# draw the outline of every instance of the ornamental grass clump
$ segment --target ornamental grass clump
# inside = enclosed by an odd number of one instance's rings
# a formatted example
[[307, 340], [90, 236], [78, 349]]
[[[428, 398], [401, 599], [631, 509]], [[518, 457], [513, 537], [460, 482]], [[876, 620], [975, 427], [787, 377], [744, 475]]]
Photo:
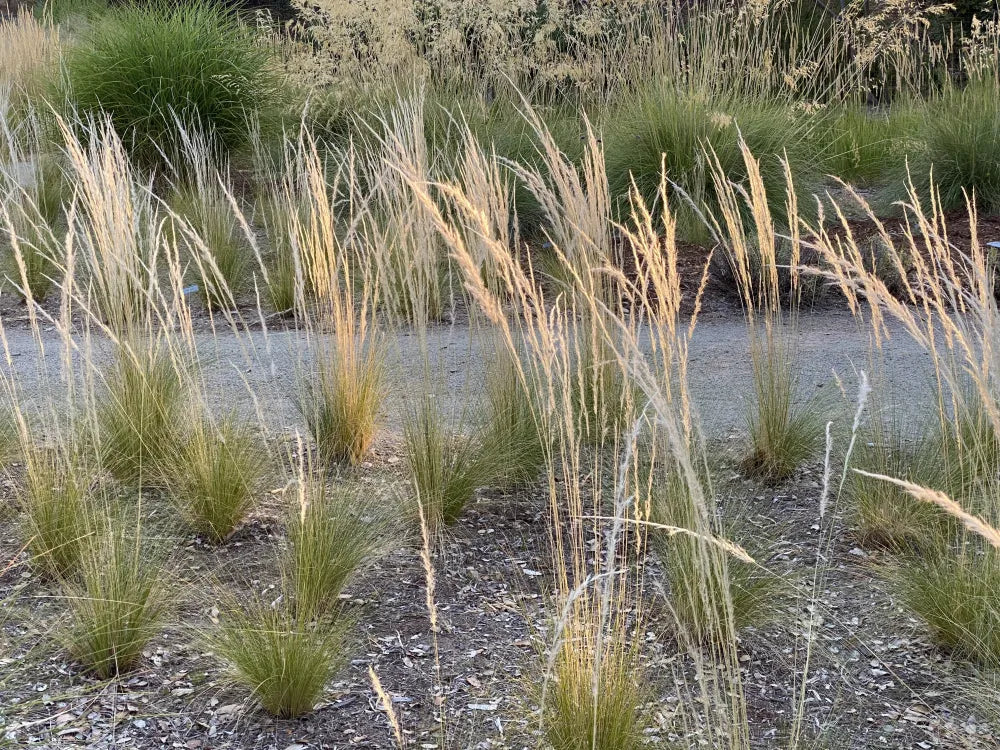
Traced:
[[376, 554], [387, 538], [391, 508], [385, 505], [385, 498], [372, 499], [364, 497], [359, 489], [341, 487], [327, 488], [319, 479], [296, 483], [293, 503], [289, 506], [288, 529], [289, 548], [284, 562], [285, 576], [292, 592], [296, 611], [306, 618], [335, 613], [343, 589], [360, 568]]
[[217, 422], [204, 417], [182, 439], [175, 454], [170, 456], [166, 482], [172, 499], [191, 529], [217, 543], [228, 538], [251, 511], [258, 499], [268, 467], [267, 454], [254, 426], [229, 418]]
[[310, 712], [321, 698], [326, 684], [336, 669], [345, 660], [346, 630], [344, 623], [316, 622], [299, 614], [289, 602], [272, 603], [255, 599], [247, 603], [230, 605], [222, 616], [220, 626], [210, 641], [211, 648], [227, 663], [233, 681], [247, 690], [266, 712], [280, 718], [293, 718]]
[[417, 502], [421, 510], [421, 516], [432, 531], [437, 532], [444, 526], [454, 524], [468, 503], [474, 498], [476, 490], [496, 474], [495, 463], [498, 457], [487, 452], [478, 436], [466, 436], [447, 424], [446, 418], [433, 398], [425, 397], [408, 412], [404, 428], [404, 438], [406, 454]]
[[[79, 579], [65, 585], [70, 617], [68, 640], [70, 652], [89, 670], [102, 679], [107, 679], [133, 668], [148, 643], [158, 630], [167, 607], [166, 575], [163, 553], [144, 535], [140, 517], [121, 513], [111, 504], [103, 508], [104, 524], [82, 548]], [[112, 498], [105, 498], [105, 503], [114, 503]]]
[[71, 578], [79, 572], [83, 547], [90, 542], [95, 522], [89, 496], [90, 478], [79, 462], [58, 450], [30, 445], [25, 452], [25, 482], [20, 496], [28, 540], [27, 547], [33, 563], [47, 576], [54, 579]]
[[224, 155], [249, 144], [256, 120], [267, 119], [282, 96], [280, 80], [275, 76], [268, 47], [257, 42], [254, 30], [242, 23], [234, 12], [220, 5], [197, 1], [176, 3], [157, 2], [116, 5], [88, 27], [65, 55], [58, 97], [83, 118], [108, 116], [132, 157], [141, 167], [165, 167], [183, 154], [181, 129], [188, 128], [205, 134], [214, 150]]
[[[671, 183], [670, 195], [680, 234], [691, 241], [709, 239], [699, 210], [711, 215], [720, 215], [720, 199], [712, 173], [714, 167], [730, 182], [746, 185], [750, 177], [741, 147], [741, 140], [759, 160], [763, 189], [770, 212], [777, 224], [784, 226], [792, 219], [787, 213], [785, 161], [797, 179], [796, 187], [802, 210], [809, 209], [809, 181], [819, 172], [807, 140], [808, 125], [788, 107], [764, 102], [754, 103], [679, 91], [663, 86], [646, 90], [609, 119], [605, 135], [608, 178], [612, 195], [626, 208], [633, 185], [648, 206], [655, 206], [660, 200], [661, 167]], [[751, 225], [750, 211], [742, 211], [743, 219]]]
[[165, 480], [170, 458], [178, 449], [184, 393], [184, 385], [177, 363], [169, 353], [155, 347], [137, 348], [122, 344], [118, 349], [105, 375], [105, 386], [94, 409], [102, 464], [120, 481], [135, 484], [159, 484]]
[[915, 137], [905, 160], [898, 160], [890, 175], [889, 198], [906, 201], [910, 181], [923, 201], [930, 201], [932, 188], [942, 211], [965, 209], [967, 198], [984, 214], [1000, 213], [1000, 85], [995, 77], [973, 79], [965, 87], [949, 86], [943, 94], [925, 106], [916, 128]]

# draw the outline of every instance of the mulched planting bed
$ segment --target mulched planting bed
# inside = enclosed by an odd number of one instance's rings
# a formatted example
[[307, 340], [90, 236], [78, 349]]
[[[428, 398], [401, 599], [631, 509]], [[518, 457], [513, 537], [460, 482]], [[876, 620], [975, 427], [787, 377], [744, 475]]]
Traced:
[[[277, 554], [284, 543], [281, 499], [274, 493], [248, 524], [217, 548], [177, 531], [172, 584], [178, 599], [162, 632], [149, 645], [138, 668], [113, 682], [95, 682], [75, 665], [57, 639], [66, 609], [57, 588], [39, 579], [20, 551], [22, 540], [13, 517], [4, 518], [0, 552], [13, 563], [0, 578], [3, 660], [0, 678], [0, 721], [8, 741], [17, 747], [256, 748], [393, 748], [388, 720], [369, 683], [368, 667], [376, 669], [413, 748], [531, 748], [541, 744], [535, 702], [554, 609], [545, 494], [527, 490], [508, 496], [486, 490], [444, 537], [433, 556], [438, 624], [436, 649], [426, 605], [426, 585], [418, 535], [400, 540], [350, 586], [342, 604], [354, 627], [348, 658], [312, 714], [296, 720], [273, 720], [227, 682], [221, 665], [200, 639], [221, 616], [218, 592], [277, 593]], [[971, 666], [931, 646], [921, 625], [899, 607], [880, 579], [879, 569], [890, 557], [858, 546], [847, 519], [835, 505], [821, 524], [818, 512], [822, 466], [809, 466], [781, 486], [766, 487], [739, 477], [729, 461], [717, 471], [720, 503], [736, 510], [757, 540], [768, 540], [758, 560], [789, 583], [789, 597], [779, 601], [773, 622], [741, 633], [740, 659], [755, 748], [783, 747], [798, 699], [806, 641], [812, 633], [812, 660], [805, 689], [805, 735], [830, 748], [993, 748], [999, 741], [981, 706], [973, 703], [977, 675]], [[655, 555], [647, 560], [647, 616], [642, 637], [643, 677], [649, 684], [645, 737], [651, 745], [697, 746], [696, 736], [680, 736], [675, 675], [692, 667], [678, 650], [660, 592], [663, 578]], [[358, 473], [373, 487], [398, 481], [398, 458], [385, 451]], [[818, 605], [809, 598], [821, 536], [832, 522], [832, 545], [821, 554]], [[167, 529], [165, 505], [153, 512], [149, 527]], [[443, 710], [447, 735], [443, 744], [437, 718]]]

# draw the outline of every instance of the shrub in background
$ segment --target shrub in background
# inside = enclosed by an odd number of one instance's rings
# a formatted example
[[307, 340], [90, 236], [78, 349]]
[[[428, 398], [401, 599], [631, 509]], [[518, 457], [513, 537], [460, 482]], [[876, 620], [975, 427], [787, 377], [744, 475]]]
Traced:
[[110, 5], [109, 0], [45, 0], [45, 2], [36, 3], [36, 14], [48, 19], [63, 29], [78, 30], [87, 26], [105, 12]]
[[898, 161], [904, 159], [905, 147], [917, 125], [919, 111], [905, 101], [894, 102], [891, 110], [887, 113], [869, 111], [867, 106], [846, 104], [820, 114], [810, 136], [821, 159], [821, 167], [823, 171], [853, 184], [867, 184], [879, 182], [894, 169]]
[[[463, 134], [462, 129], [467, 126], [485, 153], [494, 153], [508, 164], [512, 190], [512, 202], [520, 230], [529, 236], [538, 233], [545, 225], [544, 211], [538, 199], [517, 174], [518, 166], [545, 173], [546, 163], [540, 151], [542, 145], [532, 125], [521, 112], [522, 102], [503, 96], [487, 106], [444, 95], [437, 91], [425, 106], [426, 116], [425, 132], [432, 153], [441, 153], [451, 162], [458, 161]], [[535, 106], [533, 110], [562, 152], [571, 162], [578, 164], [583, 152], [579, 117], [570, 107]]]
[[[702, 209], [719, 215], [715, 188], [711, 175], [711, 161], [717, 159], [722, 172], [728, 180], [746, 186], [748, 172], [738, 141], [741, 133], [753, 155], [758, 158], [771, 215], [779, 225], [787, 221], [786, 180], [781, 158], [787, 158], [796, 181], [800, 211], [809, 211], [810, 180], [815, 179], [816, 161], [808, 145], [808, 123], [787, 106], [762, 102], [751, 103], [734, 100], [713, 100], [704, 95], [677, 91], [662, 85], [641, 93], [634, 101], [606, 114], [604, 137], [608, 179], [612, 194], [625, 209], [633, 180], [647, 207], [660, 203], [661, 168], [665, 165], [667, 178]], [[677, 214], [679, 230], [687, 239], [706, 239], [706, 229], [686, 200], [677, 194], [672, 205]]]
[[241, 24], [235, 15], [214, 2], [157, 3], [124, 4], [108, 11], [98, 24], [93, 24], [66, 55], [59, 95], [84, 117], [106, 112], [134, 158], [147, 167], [163, 165], [164, 153], [169, 160], [183, 152], [178, 132], [181, 125], [206, 134], [214, 148], [223, 153], [245, 146], [250, 139], [254, 121], [268, 116], [282, 95], [279, 81], [271, 71], [269, 52], [255, 41], [253, 30]]
[[904, 199], [908, 165], [913, 184], [922, 201], [926, 201], [930, 195], [931, 181], [939, 192], [942, 210], [964, 209], [967, 195], [975, 198], [975, 204], [982, 213], [1000, 213], [1000, 85], [995, 78], [971, 81], [965, 88], [952, 88], [924, 108], [916, 133], [916, 141], [906, 160], [900, 160], [892, 175], [892, 183], [888, 191], [889, 198]]

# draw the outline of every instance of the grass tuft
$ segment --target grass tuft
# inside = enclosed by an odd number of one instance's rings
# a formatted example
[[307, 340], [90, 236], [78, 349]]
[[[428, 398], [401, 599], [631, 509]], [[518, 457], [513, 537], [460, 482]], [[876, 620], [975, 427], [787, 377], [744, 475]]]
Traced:
[[[731, 633], [738, 632], [745, 627], [764, 622], [775, 615], [774, 602], [779, 588], [774, 575], [754, 564], [734, 559], [725, 551], [707, 539], [695, 534], [671, 534], [664, 530], [654, 529], [649, 540], [662, 559], [669, 584], [670, 603], [677, 622], [695, 642], [721, 642]], [[699, 520], [699, 511], [690, 491], [677, 470], [668, 471], [651, 496], [651, 519], [654, 523], [672, 527], [694, 530], [715, 525], [714, 519]], [[738, 523], [727, 529], [722, 522], [725, 533], [738, 531]], [[739, 535], [724, 533], [722, 538], [733, 539]]]
[[767, 334], [763, 341], [755, 335], [750, 345], [759, 349], [752, 354], [754, 390], [754, 400], [747, 416], [749, 439], [749, 450], [742, 463], [744, 470], [752, 476], [762, 477], [770, 481], [778, 481], [787, 478], [805, 461], [817, 455], [821, 448], [826, 421], [825, 413], [817, 399], [813, 398], [801, 403], [795, 403], [796, 381], [786, 343], [776, 334]]
[[288, 529], [289, 548], [285, 565], [297, 611], [303, 618], [331, 612], [345, 586], [360, 567], [375, 554], [386, 539], [387, 509], [363, 498], [360, 492], [339, 488], [331, 491], [318, 481], [297, 484], [296, 501], [290, 509]]
[[269, 243], [269, 253], [262, 260], [266, 274], [266, 289], [269, 302], [276, 312], [286, 314], [295, 310], [297, 302], [305, 290], [299, 291], [300, 284], [304, 284], [302, 268], [297, 268], [296, 257], [296, 243], [292, 242], [291, 234], [294, 229], [294, 222], [289, 215], [289, 207], [277, 191], [262, 200], [259, 208], [263, 227]]
[[234, 681], [248, 689], [267, 712], [280, 718], [293, 718], [310, 712], [322, 696], [326, 682], [343, 659], [346, 630], [342, 624], [316, 623], [295, 614], [287, 603], [273, 605], [260, 601], [255, 601], [244, 607], [232, 607], [226, 614], [212, 643], [214, 650], [229, 663]]
[[553, 750], [634, 750], [642, 746], [642, 736], [639, 727], [639, 706], [643, 697], [636, 676], [636, 655], [632, 649], [617, 643], [599, 643], [593, 634], [569, 632], [563, 641], [554, 665], [549, 695], [544, 708], [545, 736]]
[[424, 397], [416, 408], [410, 412], [404, 425], [404, 438], [411, 477], [426, 524], [433, 531], [439, 530], [442, 525], [450, 525], [456, 522], [467, 504], [473, 499], [475, 492], [494, 472], [484, 459], [484, 452], [479, 441], [462, 436], [447, 427], [445, 418], [431, 397]]
[[[56, 26], [38, 19], [26, 5], [0, 20], [0, 89], [8, 90], [11, 103], [19, 109], [44, 92], [45, 82], [57, 66], [60, 51], [59, 30]], [[9, 9], [13, 11], [15, 7], [10, 4]]]
[[251, 510], [257, 498], [267, 466], [266, 455], [253, 429], [230, 418], [216, 425], [206, 418], [200, 421], [185, 438], [169, 469], [168, 483], [172, 497], [193, 530], [219, 543], [229, 537]]
[[175, 362], [160, 350], [136, 350], [123, 345], [118, 351], [106, 377], [106, 389], [96, 407], [96, 415], [102, 463], [116, 478], [123, 482], [145, 484], [162, 482], [170, 456], [176, 453], [184, 387]]
[[200, 289], [202, 297], [209, 307], [224, 308], [230, 306], [234, 296], [244, 288], [250, 268], [251, 257], [243, 239], [243, 235], [229, 200], [216, 185], [212, 184], [193, 187], [182, 187], [177, 190], [170, 202], [171, 209], [189, 224], [200, 241], [187, 241], [188, 251], [197, 258], [196, 265], [200, 271]]
[[141, 527], [136, 518], [131, 521], [112, 517], [90, 543], [85, 545], [80, 560], [80, 583], [67, 585], [66, 593], [71, 614], [69, 645], [73, 655], [100, 678], [107, 679], [128, 670], [136, 663], [149, 640], [155, 635], [166, 606], [161, 557], [143, 538]]
[[996, 592], [1000, 582], [1000, 551], [971, 540], [962, 549], [908, 556], [889, 569], [889, 579], [904, 605], [927, 623], [933, 635], [940, 643], [979, 663], [994, 668], [1000, 665], [1000, 607], [996, 602]]
[[63, 206], [68, 186], [62, 168], [55, 159], [44, 155], [38, 155], [32, 184], [29, 188], [13, 187], [7, 197], [4, 221], [0, 225], [0, 237], [6, 235], [4, 244], [11, 253], [7, 274], [19, 288], [23, 297], [27, 298], [26, 291], [34, 300], [43, 300], [51, 290], [57, 277], [58, 263], [63, 262], [59, 255], [61, 249], [57, 234], [63, 226]]
[[577, 431], [584, 441], [594, 445], [602, 444], [606, 440], [613, 440], [627, 425], [634, 412], [634, 393], [610, 345], [602, 338], [595, 338], [593, 330], [578, 333], [576, 357], [573, 363], [572, 380], [569, 391], [570, 407], [575, 418]]
[[518, 369], [510, 354], [504, 348], [490, 363], [486, 378], [486, 421], [482, 437], [483, 450], [496, 456], [496, 473], [492, 480], [502, 488], [522, 486], [535, 480], [544, 466], [546, 449], [538, 421], [539, 417], [535, 392], [522, 382]]
[[92, 531], [93, 520], [87, 497], [89, 488], [79, 466], [58, 452], [37, 447], [29, 447], [25, 456], [25, 484], [20, 498], [25, 515], [26, 529], [29, 535], [28, 550], [34, 564], [46, 575], [54, 579], [64, 579], [74, 576], [80, 568], [82, 549]]
[[346, 462], [359, 463], [367, 453], [376, 436], [385, 398], [384, 363], [382, 351], [372, 343], [358, 351], [353, 342], [346, 342], [334, 352], [320, 352], [318, 365], [319, 369], [314, 382], [307, 383], [300, 408], [316, 443], [321, 459], [328, 465]]
[[812, 135], [822, 159], [822, 168], [826, 172], [856, 185], [876, 184], [884, 179], [904, 157], [905, 144], [909, 135], [917, 126], [917, 110], [900, 101], [888, 114], [871, 113], [866, 105], [843, 105], [821, 115]]
[[[948, 528], [945, 517], [928, 504], [914, 501], [905, 490], [893, 484], [850, 471], [845, 489], [852, 504], [861, 539], [864, 543], [900, 552], [926, 549], [929, 545], [940, 541], [942, 532], [947, 534]], [[925, 487], [948, 491], [958, 477], [948, 469], [948, 458], [934, 432], [921, 429], [910, 435], [890, 418], [877, 418], [864, 429], [855, 450], [854, 467], [870, 472], [903, 479]]]
[[121, 5], [104, 14], [99, 23], [93, 23], [65, 55], [63, 85], [59, 98], [85, 117], [107, 113], [137, 163], [150, 167], [172, 162], [183, 153], [181, 127], [204, 133], [215, 151], [224, 154], [249, 143], [254, 119], [270, 111], [281, 90], [271, 71], [268, 48], [256, 42], [253, 31], [241, 23], [233, 12], [210, 2], [158, 2]]

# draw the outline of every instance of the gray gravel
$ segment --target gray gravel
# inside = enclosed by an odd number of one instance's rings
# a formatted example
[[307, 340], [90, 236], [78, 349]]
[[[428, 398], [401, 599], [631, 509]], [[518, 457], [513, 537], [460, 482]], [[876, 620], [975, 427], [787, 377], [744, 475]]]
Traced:
[[[219, 411], [259, 412], [265, 423], [277, 430], [302, 427], [295, 405], [297, 381], [310, 370], [311, 343], [302, 332], [197, 334], [200, 371], [209, 404]], [[422, 353], [424, 345], [416, 334], [397, 334], [388, 341], [388, 367], [393, 396], [387, 408], [387, 428], [397, 430], [409, 397], [423, 391], [428, 374], [437, 392], [457, 403], [474, 403], [481, 390], [488, 350], [481, 337], [466, 325], [432, 327], [426, 335], [426, 360]], [[700, 321], [690, 348], [690, 386], [703, 428], [709, 438], [724, 437], [742, 428], [751, 375], [746, 325], [740, 317]], [[802, 316], [798, 324], [797, 347], [800, 397], [805, 398], [821, 392], [829, 403], [847, 404], [856, 395], [859, 371], [873, 372], [869, 330], [844, 313], [824, 312]], [[21, 395], [41, 409], [66, 390], [60, 363], [62, 343], [55, 331], [43, 331], [44, 358], [39, 356], [39, 343], [27, 329], [8, 329], [6, 335]], [[930, 357], [899, 330], [875, 357], [887, 380], [893, 384], [891, 394], [905, 415], [919, 416], [929, 403], [931, 376]], [[90, 347], [97, 371], [107, 360], [107, 343], [97, 340]], [[77, 352], [75, 365], [79, 377], [82, 354]]]

